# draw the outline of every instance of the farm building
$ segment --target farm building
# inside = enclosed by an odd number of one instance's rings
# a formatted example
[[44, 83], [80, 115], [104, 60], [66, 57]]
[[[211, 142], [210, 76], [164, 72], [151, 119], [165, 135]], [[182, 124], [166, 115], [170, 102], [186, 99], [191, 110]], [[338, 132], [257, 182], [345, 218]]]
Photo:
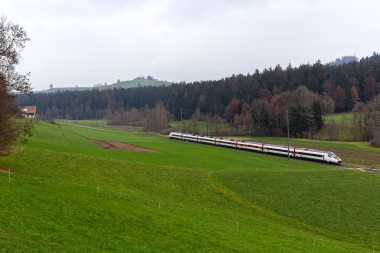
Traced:
[[22, 115], [26, 118], [35, 118], [37, 110], [36, 106], [20, 106], [20, 110]]

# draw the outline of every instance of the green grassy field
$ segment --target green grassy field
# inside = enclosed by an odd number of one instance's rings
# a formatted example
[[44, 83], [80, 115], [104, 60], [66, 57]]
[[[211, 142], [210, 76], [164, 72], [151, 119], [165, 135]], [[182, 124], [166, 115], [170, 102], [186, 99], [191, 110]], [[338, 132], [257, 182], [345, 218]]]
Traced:
[[[380, 176], [342, 168], [235, 150], [172, 140], [157, 134], [141, 135], [106, 129], [96, 129], [60, 124], [55, 126], [42, 121], [35, 129], [34, 134], [27, 147], [19, 147], [15, 154], [0, 159], [0, 167], [6, 172], [0, 172], [0, 252], [380, 252], [380, 191], [379, 186]], [[158, 151], [154, 153], [103, 149], [94, 144], [90, 139], [128, 143]]]
[[353, 116], [353, 114], [351, 113], [334, 113], [336, 114], [332, 114], [326, 115], [325, 119], [325, 123], [328, 123], [329, 119], [333, 119], [336, 123], [342, 122], [341, 121], [343, 117], [344, 116], [345, 116], [347, 120], [351, 120]]
[[141, 132], [143, 129], [143, 127], [132, 126], [124, 125], [108, 125], [106, 119], [100, 119], [94, 120], [96, 119], [88, 120], [72, 120], [60, 119], [55, 122], [60, 123], [64, 125], [69, 125], [82, 126], [96, 128], [111, 130], [117, 130], [131, 132]]

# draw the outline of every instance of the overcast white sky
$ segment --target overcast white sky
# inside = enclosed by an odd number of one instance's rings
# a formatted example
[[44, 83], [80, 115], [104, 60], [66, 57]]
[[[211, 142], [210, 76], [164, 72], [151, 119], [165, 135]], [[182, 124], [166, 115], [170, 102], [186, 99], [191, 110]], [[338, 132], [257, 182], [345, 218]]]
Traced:
[[31, 72], [30, 79], [35, 90], [48, 89], [50, 83], [56, 87], [91, 86], [101, 83], [113, 84], [118, 80], [130, 80], [141, 75], [150, 75], [158, 79], [177, 82], [184, 81], [217, 80], [231, 75], [253, 73], [257, 68], [260, 72], [265, 68], [274, 67], [279, 63], [284, 69], [290, 63], [296, 67], [301, 64], [314, 63], [319, 59], [323, 64], [345, 55], [355, 55], [359, 58], [369, 56], [374, 52], [380, 52], [380, 1], [374, 0], [206, 0], [0, 0], [0, 13], [24, 28], [31, 39], [22, 53], [23, 60], [18, 69], [22, 73]]

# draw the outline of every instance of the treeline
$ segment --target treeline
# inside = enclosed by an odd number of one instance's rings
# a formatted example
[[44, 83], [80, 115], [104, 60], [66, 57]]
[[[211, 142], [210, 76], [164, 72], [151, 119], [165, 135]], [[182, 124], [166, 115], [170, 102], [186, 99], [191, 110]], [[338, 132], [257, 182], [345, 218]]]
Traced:
[[68, 91], [53, 93], [37, 93], [30, 97], [18, 96], [18, 102], [23, 105], [37, 105], [38, 113], [44, 118], [87, 119], [102, 118], [111, 113], [122, 110], [129, 111], [133, 108], [137, 110], [152, 108], [160, 101], [174, 119], [191, 119], [195, 114], [204, 118], [224, 120], [233, 125], [248, 128], [258, 134], [272, 134], [285, 135], [287, 115], [291, 121], [291, 134], [298, 136], [306, 133], [311, 134], [319, 130], [321, 117], [327, 113], [351, 111], [359, 103], [364, 104], [372, 100], [380, 91], [380, 55], [374, 52], [371, 57], [367, 57], [360, 60], [336, 66], [322, 64], [319, 60], [313, 64], [304, 64], [297, 67], [288, 66], [284, 70], [279, 64], [275, 68], [264, 69], [261, 73], [257, 70], [252, 74], [245, 75], [239, 74], [219, 80], [202, 81], [191, 83], [178, 83], [171, 86], [153, 87], [144, 87], [125, 89], [74, 91]]
[[351, 114], [346, 115], [345, 113], [342, 117], [338, 122], [333, 119], [330, 119], [325, 123], [323, 131], [324, 130], [330, 140], [353, 141], [371, 141], [372, 146], [380, 147], [380, 94], [379, 94], [370, 101], [366, 103], [356, 102]]
[[141, 109], [132, 108], [127, 110], [122, 107], [116, 109], [109, 106], [105, 111], [105, 117], [108, 125], [121, 125], [138, 126], [142, 126], [144, 131], [151, 132], [157, 132], [161, 130], [169, 127], [170, 114], [165, 108], [161, 100], [155, 104], [154, 108], [145, 107]]

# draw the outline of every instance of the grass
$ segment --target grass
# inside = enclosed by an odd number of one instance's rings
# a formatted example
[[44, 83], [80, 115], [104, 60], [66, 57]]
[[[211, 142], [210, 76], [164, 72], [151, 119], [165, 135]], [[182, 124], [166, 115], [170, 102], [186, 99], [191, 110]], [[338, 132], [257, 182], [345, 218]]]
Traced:
[[279, 171], [274, 173], [269, 171], [249, 172], [234, 172], [226, 173], [219, 171], [215, 173], [223, 184], [234, 192], [239, 192], [241, 196], [259, 206], [263, 206], [275, 213], [302, 223], [330, 232], [333, 237], [348, 236], [364, 243], [373, 244], [378, 240], [380, 233], [376, 226], [379, 216], [375, 214], [380, 206], [378, 199], [380, 191], [376, 186], [378, 178], [368, 174], [358, 176], [358, 172], [343, 172], [339, 170], [312, 171], [306, 169], [302, 171]]
[[[289, 160], [285, 158], [172, 140], [160, 135], [145, 136], [117, 131], [99, 130], [67, 125], [54, 125], [42, 122], [36, 128], [29, 145], [19, 152], [0, 160], [0, 167], [9, 168], [16, 172], [9, 177], [8, 173], [0, 173], [0, 252], [216, 252], [376, 252], [380, 247], [379, 224], [379, 176], [301, 161]], [[159, 151], [158, 153], [142, 153], [101, 149], [87, 139], [127, 142]]]
[[89, 127], [96, 128], [112, 130], [117, 130], [131, 132], [141, 132], [143, 128], [143, 127], [130, 126], [124, 125], [108, 125], [106, 119], [101, 119], [93, 120], [95, 119], [89, 120], [73, 120], [59, 119], [61, 120], [56, 120], [58, 123], [63, 124], [73, 125]]
[[335, 122], [335, 123], [339, 124], [341, 121], [343, 117], [344, 116], [345, 116], [347, 120], [351, 120], [353, 116], [353, 114], [351, 113], [334, 113], [336, 114], [332, 114], [326, 115], [325, 122], [326, 123], [330, 122], [329, 121], [329, 119], [333, 119]]

